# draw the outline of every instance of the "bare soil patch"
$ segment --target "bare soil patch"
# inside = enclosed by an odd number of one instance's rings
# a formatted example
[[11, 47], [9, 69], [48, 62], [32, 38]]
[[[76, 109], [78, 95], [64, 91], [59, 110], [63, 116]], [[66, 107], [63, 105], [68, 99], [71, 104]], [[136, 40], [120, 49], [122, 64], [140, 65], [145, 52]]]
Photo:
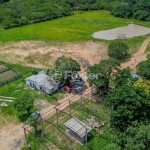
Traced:
[[92, 65], [99, 62], [100, 60], [108, 58], [107, 57], [107, 44], [102, 42], [95, 42], [91, 41], [83, 42], [58, 42], [48, 43], [41, 41], [21, 41], [23, 42], [12, 43], [6, 44], [0, 47], [0, 60], [6, 61], [8, 62], [21, 64], [26, 66], [30, 66], [39, 68], [43, 68], [47, 67], [52, 66], [57, 58], [63, 55], [74, 58], [76, 60], [81, 64], [82, 68], [86, 68], [87, 66]]
[[145, 61], [147, 59], [147, 55], [150, 53], [145, 53], [145, 51], [147, 47], [149, 42], [150, 42], [150, 38], [149, 38], [145, 40], [142, 45], [136, 53], [134, 54], [133, 55], [130, 59], [123, 63], [122, 63], [121, 67], [123, 68], [130, 67], [131, 68], [133, 73], [137, 72], [136, 71], [136, 67], [141, 61]]

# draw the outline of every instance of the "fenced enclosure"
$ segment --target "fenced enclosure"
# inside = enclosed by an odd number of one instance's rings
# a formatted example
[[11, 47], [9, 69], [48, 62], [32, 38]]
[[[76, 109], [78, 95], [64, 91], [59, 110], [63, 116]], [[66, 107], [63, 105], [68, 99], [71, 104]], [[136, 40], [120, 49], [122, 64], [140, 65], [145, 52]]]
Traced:
[[[80, 95], [76, 95], [80, 98], [76, 101], [73, 100], [75, 96], [70, 99], [65, 101], [62, 105], [58, 106], [44, 114], [41, 117], [43, 125], [43, 133], [42, 131], [42, 127], [39, 137], [46, 145], [47, 146], [43, 146], [47, 149], [54, 149], [52, 148], [55, 144], [55, 149], [59, 149], [64, 150], [69, 149], [73, 150], [77, 150], [81, 148], [86, 149], [91, 149], [93, 140], [94, 138], [98, 138], [98, 136], [100, 140], [103, 135], [107, 139], [111, 138], [110, 137], [110, 128], [109, 124], [110, 114], [110, 110], [102, 104], [98, 104], [97, 101], [92, 98], [91, 90], [86, 94]], [[67, 133], [68, 128], [63, 124], [68, 121], [71, 118], [76, 118], [92, 128], [92, 130], [88, 136], [87, 143], [86, 142], [86, 141], [81, 142], [76, 139], [77, 138]], [[104, 139], [103, 137], [100, 141], [103, 143]], [[34, 132], [32, 128], [30, 132]], [[27, 142], [30, 144], [31, 140]], [[64, 106], [68, 106], [66, 107], [64, 109]], [[26, 126], [23, 127], [26, 128]]]
[[11, 82], [23, 76], [22, 75], [22, 74], [16, 71], [15, 69], [11, 68], [4, 63], [5, 62], [0, 62], [0, 86], [2, 86], [7, 83]]

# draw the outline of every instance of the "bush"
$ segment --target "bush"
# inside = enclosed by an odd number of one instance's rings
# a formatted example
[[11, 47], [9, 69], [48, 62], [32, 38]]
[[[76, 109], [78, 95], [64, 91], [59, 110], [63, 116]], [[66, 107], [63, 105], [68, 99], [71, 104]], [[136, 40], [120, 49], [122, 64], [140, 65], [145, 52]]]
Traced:
[[122, 40], [116, 40], [112, 42], [108, 47], [108, 54], [109, 56], [119, 60], [125, 60], [123, 59], [127, 58], [129, 49], [128, 45]]

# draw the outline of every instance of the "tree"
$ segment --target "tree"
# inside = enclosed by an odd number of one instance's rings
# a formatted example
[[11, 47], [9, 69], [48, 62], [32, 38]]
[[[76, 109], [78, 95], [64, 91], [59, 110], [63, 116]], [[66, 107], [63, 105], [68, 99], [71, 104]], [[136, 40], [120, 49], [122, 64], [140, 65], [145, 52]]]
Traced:
[[146, 79], [150, 79], [150, 58], [148, 58], [148, 60], [140, 62], [136, 67], [137, 71], [138, 74], [145, 77]]
[[[119, 70], [120, 63], [119, 61], [113, 58], [110, 58], [106, 60], [102, 60], [99, 64], [95, 64], [94, 66], [90, 66], [87, 70], [88, 83], [92, 86], [93, 85], [94, 85], [98, 88], [97, 89], [105, 88], [106, 90], [107, 91], [109, 87], [110, 79], [111, 81], [113, 77], [120, 69]], [[100, 91], [101, 93], [101, 90]]]
[[135, 86], [143, 88], [147, 94], [150, 94], [150, 80], [138, 80], [135, 82]]
[[131, 78], [131, 74], [129, 69], [126, 68], [122, 70], [118, 72], [118, 73], [115, 77], [114, 81], [115, 85], [115, 87], [123, 86], [124, 85], [128, 85], [130, 82]]
[[47, 72], [47, 74], [51, 76], [57, 80], [58, 80], [68, 85], [70, 85], [70, 81], [71, 81], [73, 76], [78, 73], [76, 72], [79, 71], [80, 71], [80, 66], [77, 61], [73, 60], [75, 59], [64, 57], [66, 56], [61, 56], [63, 57], [59, 57], [56, 61], [55, 64], [55, 68], [51, 69], [50, 68]]
[[31, 126], [34, 128], [35, 132], [36, 133], [37, 133], [38, 119], [38, 117], [32, 116], [29, 118], [28, 117], [28, 122], [30, 125]]
[[125, 131], [126, 129], [136, 121], [139, 123], [143, 123], [147, 122], [150, 115], [149, 114], [149, 109], [150, 99], [146, 93], [143, 88], [140, 88], [133, 85], [125, 85], [116, 89], [109, 91], [105, 99], [105, 105], [112, 109], [111, 120], [111, 125], [121, 132]]
[[150, 126], [149, 124], [147, 125], [140, 125], [132, 126], [128, 127], [126, 131], [123, 133], [121, 132], [117, 133], [118, 137], [116, 139], [116, 144], [119, 146], [124, 150], [131, 150], [129, 149], [136, 150], [150, 150]]
[[127, 57], [129, 49], [128, 45], [122, 40], [120, 39], [118, 39], [114, 41], [108, 46], [108, 55], [111, 57], [115, 58], [119, 60], [123, 60]]
[[26, 111], [29, 116], [31, 111], [31, 110], [33, 107], [34, 98], [33, 97], [31, 94], [26, 92], [27, 93], [24, 93], [21, 97], [21, 98], [15, 100], [14, 103], [14, 108], [19, 111], [23, 112]]

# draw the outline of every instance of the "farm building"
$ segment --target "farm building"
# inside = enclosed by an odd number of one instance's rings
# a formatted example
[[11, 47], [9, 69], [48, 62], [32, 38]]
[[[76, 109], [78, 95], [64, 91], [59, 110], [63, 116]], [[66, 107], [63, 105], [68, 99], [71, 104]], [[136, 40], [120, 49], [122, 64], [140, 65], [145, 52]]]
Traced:
[[49, 94], [53, 93], [51, 92], [54, 91], [58, 90], [59, 86], [59, 83], [56, 83], [55, 81], [45, 74], [44, 70], [40, 72], [36, 75], [33, 75], [25, 79], [26, 81], [26, 85], [30, 86], [40, 91], [42, 91], [48, 94]]

